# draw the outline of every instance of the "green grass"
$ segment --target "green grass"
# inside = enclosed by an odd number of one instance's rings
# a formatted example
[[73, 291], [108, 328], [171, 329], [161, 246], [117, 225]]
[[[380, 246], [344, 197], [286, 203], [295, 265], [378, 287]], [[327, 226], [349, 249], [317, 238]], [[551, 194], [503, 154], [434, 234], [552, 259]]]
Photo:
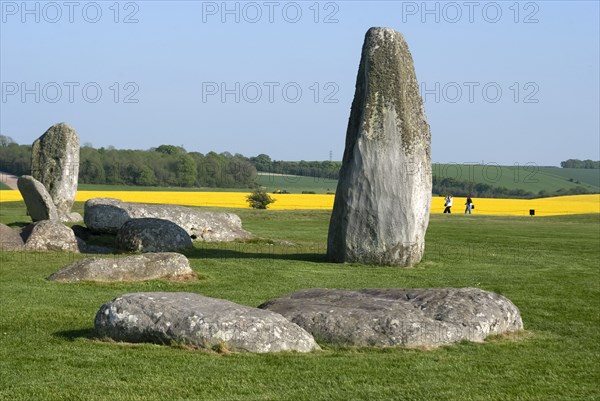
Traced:
[[[205, 278], [197, 282], [178, 283], [157, 281], [134, 284], [59, 284], [46, 281], [46, 277], [80, 256], [61, 254], [0, 253], [0, 400], [404, 400], [600, 400], [599, 336], [600, 278], [600, 215], [580, 215], [537, 218], [451, 215], [433, 215], [427, 235], [426, 256], [419, 266], [412, 269], [324, 263], [329, 211], [260, 211], [237, 210], [246, 228], [262, 238], [293, 240], [298, 246], [268, 245], [264, 240], [251, 244], [203, 244], [188, 253], [193, 268]], [[290, 353], [267, 355], [205, 353], [174, 347], [145, 344], [132, 345], [97, 341], [92, 338], [93, 318], [100, 305], [121, 294], [138, 291], [189, 291], [254, 306], [270, 298], [303, 288], [318, 287], [358, 288], [377, 287], [461, 287], [473, 286], [507, 295], [520, 309], [527, 332], [512, 340], [495, 340], [480, 344], [461, 344], [429, 351], [398, 349], [371, 350], [324, 347], [324, 351], [306, 355]], [[0, 204], [0, 222], [11, 223], [27, 220], [22, 202]]]
[[[569, 189], [582, 186], [591, 191], [600, 192], [600, 169], [589, 170], [577, 169], [566, 169], [555, 167], [542, 167], [534, 165], [506, 166], [498, 166], [491, 164], [485, 165], [433, 164], [433, 173], [442, 179], [448, 177], [464, 181], [472, 181], [476, 183], [484, 183], [498, 187], [505, 187], [509, 189], [522, 189], [537, 194], [541, 189], [551, 193], [562, 188]], [[573, 181], [580, 180], [579, 184]], [[574, 178], [572, 183], [569, 178]]]
[[5, 184], [1, 182], [0, 183], [0, 190], [10, 190], [12, 189]]
[[553, 176], [557, 176], [567, 180], [569, 183], [571, 179], [576, 182], [577, 181], [581, 182], [582, 184], [586, 184], [597, 187], [600, 187], [600, 169], [587, 169], [565, 168], [541, 167], [539, 171], [543, 174]]

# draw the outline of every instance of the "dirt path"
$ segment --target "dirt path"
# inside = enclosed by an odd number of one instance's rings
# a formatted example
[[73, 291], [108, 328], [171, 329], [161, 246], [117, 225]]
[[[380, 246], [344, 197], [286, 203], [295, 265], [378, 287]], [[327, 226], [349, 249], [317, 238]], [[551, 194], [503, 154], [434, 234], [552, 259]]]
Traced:
[[0, 182], [4, 183], [5, 184], [12, 189], [16, 190], [18, 189], [17, 185], [17, 181], [18, 177], [8, 173], [2, 172], [0, 170]]

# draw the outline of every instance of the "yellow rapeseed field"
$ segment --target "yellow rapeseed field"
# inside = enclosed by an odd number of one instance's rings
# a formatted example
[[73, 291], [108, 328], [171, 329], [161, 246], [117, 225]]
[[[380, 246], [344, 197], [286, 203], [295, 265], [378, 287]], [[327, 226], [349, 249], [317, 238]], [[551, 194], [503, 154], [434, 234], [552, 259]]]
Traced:
[[[475, 207], [473, 214], [527, 216], [530, 209], [535, 209], [535, 215], [544, 216], [569, 214], [600, 213], [600, 194], [554, 197], [528, 200], [516, 199], [499, 199], [491, 198], [473, 199]], [[155, 192], [133, 191], [78, 191], [75, 201], [85, 201], [92, 198], [105, 197], [115, 198], [130, 202], [173, 204], [192, 206], [202, 206], [236, 208], [249, 208], [245, 198], [249, 193], [233, 192]], [[268, 208], [272, 210], [323, 209], [331, 209], [333, 205], [334, 195], [308, 194], [279, 194], [271, 196], [277, 201]], [[19, 191], [0, 190], [0, 202], [22, 200]], [[442, 213], [444, 208], [444, 197], [434, 197], [431, 206], [431, 213], [435, 214]], [[453, 213], [464, 213], [465, 198], [454, 197]]]

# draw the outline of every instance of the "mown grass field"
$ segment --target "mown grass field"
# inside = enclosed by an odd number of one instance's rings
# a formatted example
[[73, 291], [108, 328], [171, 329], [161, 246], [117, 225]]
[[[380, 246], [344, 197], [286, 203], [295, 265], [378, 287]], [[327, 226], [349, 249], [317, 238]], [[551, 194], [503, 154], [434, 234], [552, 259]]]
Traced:
[[[324, 258], [329, 211], [288, 211], [236, 209], [248, 230], [263, 238], [292, 240], [297, 246], [270, 245], [266, 242], [199, 245], [187, 254], [201, 281], [181, 283], [158, 281], [134, 284], [62, 284], [46, 282], [46, 277], [81, 256], [49, 253], [25, 254], [4, 252], [0, 254], [0, 400], [12, 400], [345, 400], [599, 400], [600, 311], [600, 214], [532, 218], [503, 216], [432, 215], [427, 236], [425, 259], [418, 267], [410, 269], [326, 263]], [[370, 350], [324, 347], [324, 351], [303, 355], [290, 353], [266, 355], [204, 353], [175, 346], [109, 343], [94, 340], [92, 333], [94, 315], [102, 304], [124, 293], [140, 291], [189, 291], [254, 306], [272, 297], [308, 287], [366, 288], [371, 287], [477, 287], [506, 295], [521, 309], [526, 331], [507, 339], [493, 339], [482, 344], [466, 343], [430, 351], [399, 349]], [[16, 224], [28, 221], [23, 202], [0, 202], [0, 222]], [[75, 208], [82, 213], [82, 203], [77, 203]]]

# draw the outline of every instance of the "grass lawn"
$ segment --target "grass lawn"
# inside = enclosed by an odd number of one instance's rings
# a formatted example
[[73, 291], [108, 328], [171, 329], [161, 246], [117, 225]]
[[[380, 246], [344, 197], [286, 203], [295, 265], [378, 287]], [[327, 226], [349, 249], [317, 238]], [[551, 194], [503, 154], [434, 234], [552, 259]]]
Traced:
[[[412, 269], [326, 263], [324, 259], [329, 211], [270, 211], [236, 210], [248, 230], [263, 238], [293, 240], [298, 246], [270, 245], [266, 242], [199, 245], [186, 254], [202, 280], [184, 283], [156, 281], [134, 284], [60, 284], [46, 281], [46, 277], [80, 256], [48, 253], [26, 254], [0, 252], [0, 400], [377, 400], [600, 400], [600, 307], [600, 214], [547, 217], [518, 217], [433, 215], [429, 226], [424, 262]], [[375, 350], [327, 347], [312, 354], [221, 354], [187, 350], [181, 347], [100, 342], [92, 338], [93, 318], [102, 304], [124, 293], [142, 291], [188, 291], [254, 306], [272, 297], [309, 287], [367, 288], [374, 287], [472, 287], [495, 291], [507, 296], [520, 308], [526, 330], [510, 339], [494, 339], [482, 344], [465, 343], [429, 351], [402, 349]], [[7, 224], [27, 221], [23, 202], [0, 203], [0, 221]], [[82, 204], [76, 204], [77, 211], [82, 212]]]
[[1, 182], [0, 183], [0, 190], [10, 190], [12, 189], [5, 184]]

